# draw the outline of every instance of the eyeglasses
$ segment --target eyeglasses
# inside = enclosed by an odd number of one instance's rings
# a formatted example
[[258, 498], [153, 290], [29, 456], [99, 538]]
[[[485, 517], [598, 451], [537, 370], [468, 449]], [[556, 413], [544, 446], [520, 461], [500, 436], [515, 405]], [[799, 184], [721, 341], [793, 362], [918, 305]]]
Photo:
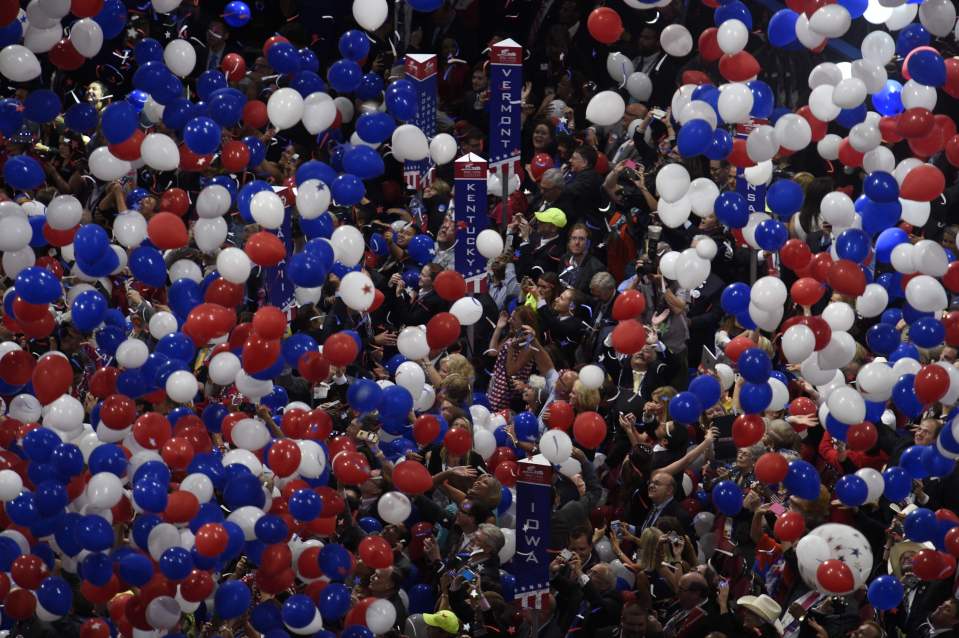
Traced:
[[669, 483], [665, 482], [654, 481], [650, 481], [648, 485], [660, 487], [665, 487], [669, 485]]

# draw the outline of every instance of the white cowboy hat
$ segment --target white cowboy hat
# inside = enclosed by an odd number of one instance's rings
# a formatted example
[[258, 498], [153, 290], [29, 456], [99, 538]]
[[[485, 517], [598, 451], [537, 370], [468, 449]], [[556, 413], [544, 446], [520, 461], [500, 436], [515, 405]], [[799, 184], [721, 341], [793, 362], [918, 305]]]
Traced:
[[749, 595], [741, 597], [737, 601], [737, 605], [753, 612], [763, 620], [773, 626], [779, 634], [782, 634], [782, 628], [778, 618], [782, 612], [781, 606], [774, 600], [765, 593], [757, 597]]

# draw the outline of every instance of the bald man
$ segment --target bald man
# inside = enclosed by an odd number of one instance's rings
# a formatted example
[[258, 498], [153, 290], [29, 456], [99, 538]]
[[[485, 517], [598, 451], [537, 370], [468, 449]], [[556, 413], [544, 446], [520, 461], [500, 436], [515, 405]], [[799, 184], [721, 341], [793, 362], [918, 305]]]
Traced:
[[677, 603], [670, 608], [669, 619], [663, 629], [666, 638], [692, 638], [702, 635], [708, 631], [710, 613], [708, 596], [709, 588], [705, 579], [699, 572], [689, 572], [680, 578], [677, 593]]
[[579, 561], [574, 561], [572, 568], [567, 575], [558, 577], [553, 581], [559, 592], [557, 605], [576, 609], [576, 614], [570, 626], [570, 633], [575, 627], [581, 636], [594, 636], [601, 629], [615, 625], [619, 621], [623, 605], [622, 595], [616, 588], [616, 577], [611, 567], [605, 563], [596, 563], [585, 574], [579, 570]]

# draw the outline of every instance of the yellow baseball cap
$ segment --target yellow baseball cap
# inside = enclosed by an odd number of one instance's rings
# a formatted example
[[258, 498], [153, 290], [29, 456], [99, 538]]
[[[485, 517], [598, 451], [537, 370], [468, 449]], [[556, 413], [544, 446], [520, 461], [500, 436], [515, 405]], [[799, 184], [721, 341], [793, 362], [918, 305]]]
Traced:
[[559, 228], [565, 227], [567, 223], [567, 219], [565, 214], [560, 208], [552, 207], [544, 211], [536, 212], [535, 217], [538, 221], [551, 224]]
[[423, 614], [424, 622], [429, 626], [440, 628], [449, 634], [454, 635], [459, 631], [460, 623], [458, 618], [452, 611], [446, 610], [442, 610], [432, 614], [426, 613]]

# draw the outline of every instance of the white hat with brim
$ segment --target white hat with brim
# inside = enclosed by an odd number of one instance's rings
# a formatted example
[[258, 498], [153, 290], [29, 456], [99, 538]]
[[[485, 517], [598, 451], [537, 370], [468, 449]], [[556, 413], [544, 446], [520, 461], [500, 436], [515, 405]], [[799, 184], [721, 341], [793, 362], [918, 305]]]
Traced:
[[774, 600], [765, 593], [757, 597], [749, 595], [741, 597], [737, 601], [737, 605], [751, 611], [763, 620], [773, 626], [781, 636], [783, 632], [779, 617], [782, 612], [781, 606]]

